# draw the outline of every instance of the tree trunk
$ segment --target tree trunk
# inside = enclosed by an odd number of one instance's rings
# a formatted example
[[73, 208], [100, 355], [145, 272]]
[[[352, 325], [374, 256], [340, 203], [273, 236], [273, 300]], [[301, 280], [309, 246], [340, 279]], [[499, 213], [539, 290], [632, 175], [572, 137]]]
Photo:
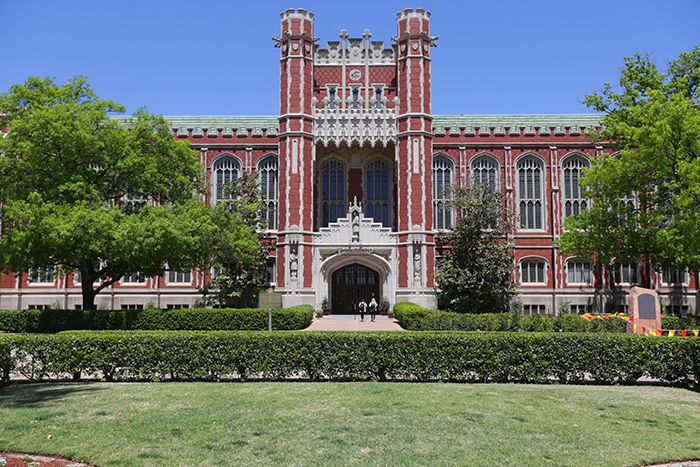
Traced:
[[651, 278], [653, 270], [652, 266], [643, 255], [641, 263], [641, 271], [640, 283], [641, 287], [648, 288], [646, 289], [651, 289]]
[[93, 284], [94, 279], [90, 273], [93, 271], [85, 271], [81, 270], [81, 279], [82, 301], [82, 308], [84, 309], [91, 310], [96, 308], [95, 304], [95, 300], [96, 292], [94, 291]]

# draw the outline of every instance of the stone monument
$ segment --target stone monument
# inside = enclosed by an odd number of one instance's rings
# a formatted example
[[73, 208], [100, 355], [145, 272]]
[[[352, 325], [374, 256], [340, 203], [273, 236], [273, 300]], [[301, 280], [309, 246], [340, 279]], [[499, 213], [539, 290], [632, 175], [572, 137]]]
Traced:
[[643, 328], [657, 330], [661, 330], [661, 313], [660, 304], [657, 293], [655, 290], [638, 287], [632, 287], [629, 294], [628, 311], [629, 316], [634, 318], [627, 323], [627, 333], [643, 334]]

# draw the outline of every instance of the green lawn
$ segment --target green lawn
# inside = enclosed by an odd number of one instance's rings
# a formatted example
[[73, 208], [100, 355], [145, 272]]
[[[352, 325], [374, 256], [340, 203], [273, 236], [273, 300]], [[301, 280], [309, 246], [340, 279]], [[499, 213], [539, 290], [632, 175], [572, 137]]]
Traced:
[[653, 387], [632, 387], [379, 383], [264, 383], [92, 383], [17, 385], [0, 389], [0, 450], [55, 453], [101, 465], [106, 465], [357, 464], [608, 465], [629, 465], [700, 457], [700, 394], [680, 389]]

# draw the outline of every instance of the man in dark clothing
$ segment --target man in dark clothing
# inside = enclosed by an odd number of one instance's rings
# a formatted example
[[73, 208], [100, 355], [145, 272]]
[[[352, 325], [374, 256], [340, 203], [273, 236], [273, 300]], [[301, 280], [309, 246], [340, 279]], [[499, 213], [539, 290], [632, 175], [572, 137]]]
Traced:
[[371, 315], [371, 321], [375, 321], [378, 305], [375, 299], [373, 297], [370, 303], [369, 307]]

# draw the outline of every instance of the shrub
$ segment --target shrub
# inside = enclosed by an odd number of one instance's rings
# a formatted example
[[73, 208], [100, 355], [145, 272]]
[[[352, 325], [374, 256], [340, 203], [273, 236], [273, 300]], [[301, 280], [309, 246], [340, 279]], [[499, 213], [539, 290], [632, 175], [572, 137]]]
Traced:
[[[454, 313], [424, 308], [409, 302], [395, 304], [394, 309], [396, 317], [403, 328], [408, 330], [459, 331], [515, 331], [519, 330], [537, 332], [559, 331], [568, 332], [607, 332], [622, 333], [626, 332], [627, 321], [617, 318], [587, 320], [578, 315], [566, 313], [555, 317], [550, 315], [520, 316], [514, 313], [496, 313], [470, 314]], [[671, 317], [662, 318], [662, 329], [700, 329], [700, 317], [694, 316], [685, 318]]]
[[669, 316], [662, 318], [662, 328], [666, 329], [685, 330], [700, 329], [700, 316], [690, 316], [682, 318], [675, 316]]
[[573, 383], [589, 380], [604, 384], [634, 384], [641, 376], [652, 378], [668, 384], [696, 385], [700, 374], [700, 338], [652, 337], [629, 334], [440, 332], [330, 332], [130, 331], [69, 331], [57, 334], [21, 335], [0, 335], [0, 358], [3, 381], [8, 382], [10, 370], [30, 379], [78, 377], [85, 375], [112, 380], [216, 380], [257, 378], [271, 380], [299, 377], [314, 380], [359, 380], [464, 381], [542, 383], [554, 381]]
[[[261, 309], [166, 309], [149, 308], [140, 310], [0, 310], [0, 331], [13, 332], [52, 333], [67, 330], [249, 330], [266, 330], [268, 326], [268, 311]], [[313, 308], [308, 305], [300, 305], [291, 308], [272, 310], [272, 324], [274, 330], [289, 330], [302, 329], [310, 325], [313, 315]]]

